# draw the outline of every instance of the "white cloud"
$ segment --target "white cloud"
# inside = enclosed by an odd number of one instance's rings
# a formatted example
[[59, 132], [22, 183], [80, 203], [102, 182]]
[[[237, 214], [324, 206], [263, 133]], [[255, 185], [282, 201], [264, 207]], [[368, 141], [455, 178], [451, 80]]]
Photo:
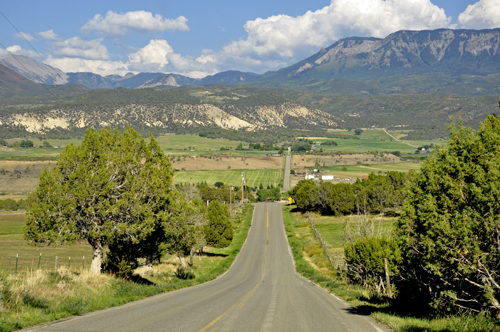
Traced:
[[500, 0], [481, 0], [476, 3], [468, 6], [465, 11], [460, 14], [458, 20], [458, 25], [463, 28], [476, 29], [480, 29], [495, 28], [500, 27], [500, 17], [499, 13], [500, 7]]
[[124, 75], [129, 72], [126, 64], [120, 61], [114, 61], [92, 60], [77, 58], [55, 58], [50, 56], [46, 59], [46, 63], [63, 71], [64, 72], [92, 72], [104, 76], [113, 74]]
[[339, 39], [350, 36], [365, 36], [384, 37], [393, 32], [404, 29], [414, 30], [442, 28], [449, 26], [451, 18], [447, 17], [444, 10], [432, 4], [430, 0], [331, 0], [330, 5], [313, 12], [309, 11], [301, 16], [293, 17], [286, 15], [278, 15], [246, 22], [244, 26], [247, 33], [247, 37], [226, 45], [217, 55], [220, 62], [227, 63], [228, 59], [251, 66], [257, 70], [272, 69], [294, 60], [297, 55], [304, 56], [309, 54], [313, 50], [317, 51], [319, 47], [328, 46]]
[[60, 39], [57, 34], [56, 35], [52, 29], [51, 29], [43, 32], [37, 32], [37, 34], [41, 36], [43, 38], [48, 40], [52, 40], [55, 41]]
[[97, 14], [88, 22], [82, 27], [82, 31], [86, 33], [93, 31], [97, 31], [107, 38], [124, 37], [133, 33], [144, 34], [169, 30], [177, 30], [188, 31], [187, 20], [184, 16], [180, 16], [175, 20], [163, 18], [160, 14], [153, 15], [151, 12], [141, 11], [136, 11], [119, 14], [109, 10], [104, 17], [99, 14]]
[[107, 48], [101, 44], [102, 39], [92, 40], [88, 41], [83, 39], [79, 37], [73, 37], [63, 41], [54, 42], [53, 46], [57, 48], [54, 52], [54, 54], [63, 56], [85, 58], [83, 59], [100, 60], [109, 60], [110, 58]]
[[37, 58], [40, 56], [34, 51], [22, 49], [21, 45], [13, 45], [8, 47], [4, 50], [0, 48], [0, 56], [3, 56], [11, 54], [28, 56], [33, 58]]
[[20, 32], [16, 34], [15, 37], [25, 40], [27, 40], [29, 42], [34, 41], [35, 39], [31, 34], [22, 32]]

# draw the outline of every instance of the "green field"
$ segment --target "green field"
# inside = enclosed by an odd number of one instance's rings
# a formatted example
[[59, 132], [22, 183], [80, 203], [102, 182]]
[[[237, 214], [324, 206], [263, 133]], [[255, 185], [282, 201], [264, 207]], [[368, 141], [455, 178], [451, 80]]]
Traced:
[[[224, 154], [229, 153], [250, 156], [261, 156], [271, 152], [275, 153], [277, 151], [271, 151], [235, 150], [240, 143], [246, 145], [249, 143], [222, 139], [213, 139], [202, 137], [195, 135], [169, 135], [165, 136], [160, 136], [156, 138], [162, 150], [168, 155], [201, 155]], [[0, 159], [27, 159], [32, 158], [52, 160], [56, 159], [64, 147], [72, 143], [76, 145], [81, 144], [82, 139], [46, 139], [55, 148], [41, 148], [37, 146], [42, 145], [42, 141], [31, 139], [34, 142], [35, 148], [14, 148], [0, 147]], [[10, 144], [21, 139], [9, 139], [5, 140]], [[227, 150], [220, 150], [222, 148]]]
[[208, 185], [213, 185], [217, 182], [222, 182], [225, 184], [241, 187], [241, 176], [243, 171], [246, 176], [248, 187], [257, 187], [261, 184], [266, 187], [271, 185], [275, 186], [279, 186], [282, 179], [282, 170], [225, 170], [223, 171], [182, 171], [174, 173], [174, 183], [189, 183], [192, 178], [193, 183], [204, 182], [206, 181]]
[[[336, 146], [329, 146], [321, 145], [316, 147], [316, 150], [322, 149], [323, 151], [332, 152], [353, 153], [357, 153], [359, 152], [364, 153], [377, 151], [381, 152], [383, 151], [392, 152], [399, 151], [404, 154], [414, 153], [415, 149], [411, 146], [397, 141], [392, 138], [382, 130], [365, 130], [359, 137], [359, 139], [353, 138], [352, 139], [324, 138], [308, 138], [315, 142], [323, 142], [329, 140], [335, 141], [338, 145]], [[351, 135], [354, 137], [354, 132], [347, 131], [343, 132], [337, 132], [343, 135]]]
[[400, 163], [376, 164], [349, 165], [343, 166], [333, 166], [323, 167], [321, 175], [333, 175], [337, 178], [358, 178], [371, 173], [379, 174], [383, 174], [390, 171], [407, 172], [412, 169], [419, 170], [421, 165], [418, 163], [407, 163], [404, 162]]
[[77, 243], [71, 246], [65, 245], [57, 245], [41, 248], [34, 247], [27, 244], [22, 235], [22, 229], [26, 222], [26, 216], [24, 211], [0, 211], [0, 269], [9, 270], [15, 270], [16, 264], [16, 255], [18, 255], [17, 262], [19, 271], [29, 269], [37, 269], [39, 260], [40, 259], [40, 268], [49, 269], [55, 268], [56, 255], [58, 258], [58, 266], [69, 266], [73, 269], [78, 270], [83, 267], [83, 256], [85, 256], [85, 263], [88, 268], [92, 258], [92, 247], [86, 242]]

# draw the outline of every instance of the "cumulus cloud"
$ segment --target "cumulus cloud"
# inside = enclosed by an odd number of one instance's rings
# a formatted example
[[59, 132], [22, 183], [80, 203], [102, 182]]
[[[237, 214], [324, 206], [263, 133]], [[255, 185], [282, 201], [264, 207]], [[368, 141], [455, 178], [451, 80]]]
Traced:
[[460, 14], [458, 20], [458, 25], [463, 28], [477, 29], [481, 29], [494, 28], [500, 27], [500, 16], [498, 12], [500, 8], [500, 0], [481, 0], [476, 3], [468, 6], [465, 11]]
[[48, 56], [45, 62], [50, 65], [63, 71], [64, 72], [90, 72], [98, 74], [103, 76], [115, 74], [124, 75], [129, 72], [126, 64], [120, 61], [91, 60], [87, 59], [75, 58], [63, 57], [65, 58], [56, 58], [52, 56]]
[[430, 0], [331, 0], [330, 5], [315, 11], [309, 11], [301, 16], [293, 17], [286, 15], [277, 15], [266, 18], [259, 18], [247, 22], [244, 26], [247, 33], [247, 37], [226, 45], [218, 55], [224, 63], [230, 58], [251, 65], [274, 68], [292, 60], [299, 52], [302, 57], [308, 51], [324, 46], [328, 46], [339, 39], [350, 36], [365, 36], [384, 37], [393, 32], [403, 29], [415, 30], [443, 28], [449, 26], [451, 18], [447, 17], [444, 10], [432, 4]]
[[31, 34], [22, 32], [18, 32], [20, 33], [15, 34], [15, 37], [25, 40], [27, 40], [29, 42], [34, 41], [35, 39]]
[[30, 50], [26, 50], [24, 49], [19, 45], [13, 45], [8, 47], [4, 50], [0, 48], [0, 56], [3, 56], [11, 54], [28, 56], [34, 58], [40, 56], [35, 52]]
[[38, 35], [45, 39], [49, 40], [56, 41], [60, 39], [57, 34], [56, 35], [52, 29], [51, 29], [43, 32], [37, 32]]
[[88, 41], [83, 39], [79, 37], [73, 37], [63, 41], [56, 42], [52, 45], [56, 48], [53, 54], [64, 56], [81, 58], [95, 60], [109, 60], [110, 58], [107, 48], [101, 44], [102, 39], [92, 40]]
[[112, 11], [107, 11], [105, 18], [99, 14], [97, 14], [80, 29], [85, 33], [96, 31], [107, 38], [124, 37], [134, 33], [141, 34], [143, 35], [152, 32], [157, 32], [171, 30], [177, 30], [188, 31], [187, 20], [184, 16], [180, 16], [176, 19], [167, 19], [158, 14], [154, 15], [150, 12], [142, 11], [136, 11], [124, 13], [116, 13]]

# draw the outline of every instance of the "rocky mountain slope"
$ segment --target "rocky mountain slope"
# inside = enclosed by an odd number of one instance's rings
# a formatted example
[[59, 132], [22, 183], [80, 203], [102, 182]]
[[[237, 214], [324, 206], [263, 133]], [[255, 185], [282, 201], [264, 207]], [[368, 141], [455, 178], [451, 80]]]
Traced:
[[0, 58], [0, 64], [1, 64], [15, 71], [25, 77], [36, 83], [41, 83], [51, 85], [59, 85], [68, 83], [68, 75], [60, 70], [35, 60], [29, 57], [21, 55], [15, 55], [15, 57], [11, 55], [7, 55]]
[[419, 75], [447, 76], [468, 75], [485, 75], [500, 72], [500, 29], [480, 30], [461, 30], [439, 29], [437, 30], [409, 31], [405, 30], [396, 32], [382, 39], [378, 38], [363, 38], [355, 37], [342, 39], [329, 47], [306, 59], [289, 67], [273, 72], [268, 72], [255, 81], [256, 84], [280, 86], [289, 85], [312, 84], [333, 79], [364, 80], [376, 79], [381, 77]]

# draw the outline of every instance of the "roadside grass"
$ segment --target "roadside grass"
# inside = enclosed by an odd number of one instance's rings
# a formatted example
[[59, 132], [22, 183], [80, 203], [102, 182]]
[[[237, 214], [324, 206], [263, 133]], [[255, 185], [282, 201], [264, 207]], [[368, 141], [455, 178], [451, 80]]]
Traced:
[[174, 183], [189, 183], [192, 178], [193, 183], [204, 182], [206, 181], [208, 185], [213, 185], [217, 182], [223, 182], [224, 184], [241, 187], [241, 177], [243, 171], [246, 176], [248, 187], [257, 187], [261, 184], [266, 187], [272, 185], [275, 187], [279, 185], [282, 179], [282, 170], [230, 170], [218, 171], [214, 170], [212, 171], [180, 171], [174, 173]]
[[[138, 268], [132, 282], [102, 274], [98, 276], [90, 274], [88, 270], [76, 271], [63, 266], [56, 270], [28, 269], [16, 273], [0, 268], [0, 331], [11, 331], [93, 311], [120, 305], [157, 294], [195, 285], [214, 279], [229, 268], [244, 242], [251, 224], [253, 209], [253, 205], [245, 205], [233, 219], [234, 235], [232, 243], [229, 247], [220, 249], [206, 248], [204, 254], [195, 258], [192, 270], [195, 275], [195, 279], [183, 280], [176, 278], [174, 272], [180, 263], [176, 257], [168, 256], [162, 259], [161, 263], [153, 267], [153, 274], [146, 275], [143, 268]], [[0, 230], [4, 226], [10, 228], [10, 222], [0, 222]]]
[[[316, 239], [307, 218], [299, 212], [293, 212], [294, 206], [283, 206], [283, 217], [287, 236], [296, 264], [296, 269], [298, 273], [350, 303], [360, 314], [369, 315], [397, 332], [480, 332], [500, 331], [500, 321], [480, 315], [451, 317], [432, 318], [403, 316], [397, 314], [397, 308], [393, 307], [390, 299], [357, 285], [348, 284], [343, 275], [331, 267], [323, 250]], [[343, 229], [346, 222], [355, 223], [357, 217], [322, 217], [314, 215], [316, 225], [324, 240], [334, 247], [336, 253], [343, 255]], [[385, 232], [390, 230], [391, 218], [383, 218], [379, 222], [379, 230]]]

